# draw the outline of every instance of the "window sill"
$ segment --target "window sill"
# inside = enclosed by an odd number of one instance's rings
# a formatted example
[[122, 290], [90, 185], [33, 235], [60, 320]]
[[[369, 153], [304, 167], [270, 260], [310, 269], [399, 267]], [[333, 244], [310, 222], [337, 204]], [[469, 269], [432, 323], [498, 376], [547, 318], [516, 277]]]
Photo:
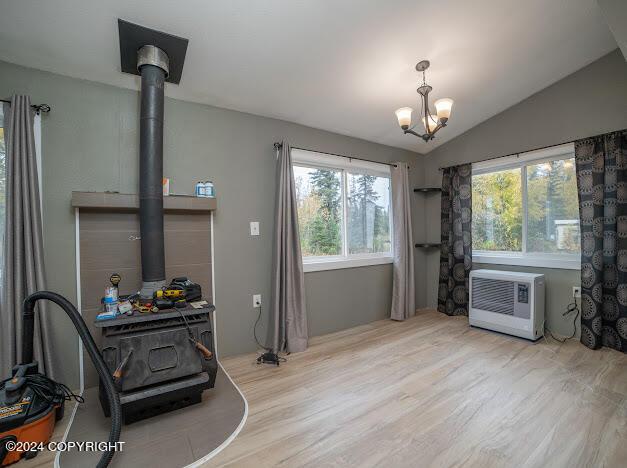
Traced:
[[559, 269], [580, 270], [581, 266], [580, 257], [553, 255], [519, 255], [498, 253], [478, 252], [472, 255], [473, 263], [519, 266]]
[[387, 264], [393, 263], [393, 256], [375, 256], [373, 257], [341, 258], [323, 259], [319, 259], [307, 261], [303, 261], [304, 273], [330, 270], [351, 268], [369, 266]]

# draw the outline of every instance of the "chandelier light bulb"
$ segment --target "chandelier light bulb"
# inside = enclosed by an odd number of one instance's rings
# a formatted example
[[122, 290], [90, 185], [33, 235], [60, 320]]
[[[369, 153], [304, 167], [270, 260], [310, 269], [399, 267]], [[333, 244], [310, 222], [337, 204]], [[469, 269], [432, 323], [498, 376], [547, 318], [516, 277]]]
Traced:
[[425, 123], [425, 117], [422, 117], [422, 121], [423, 125], [427, 131], [427, 132], [431, 132], [434, 131], [438, 124], [438, 121], [436, 117], [430, 114], [429, 119], [429, 125], [428, 129]]
[[452, 108], [453, 104], [453, 100], [449, 98], [443, 98], [435, 101], [434, 105], [435, 105], [436, 110], [438, 118], [444, 123], [450, 118]]
[[400, 127], [404, 130], [410, 127], [411, 123], [411, 116], [413, 109], [409, 107], [398, 108], [395, 112], [398, 120], [398, 122]]

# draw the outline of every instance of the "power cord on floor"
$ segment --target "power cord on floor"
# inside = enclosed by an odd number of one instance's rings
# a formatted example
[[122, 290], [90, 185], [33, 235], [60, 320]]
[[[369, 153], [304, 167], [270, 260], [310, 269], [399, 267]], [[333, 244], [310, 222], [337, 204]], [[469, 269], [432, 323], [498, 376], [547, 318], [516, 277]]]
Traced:
[[259, 305], [259, 311], [257, 319], [254, 325], [253, 334], [254, 334], [254, 338], [258, 346], [266, 351], [271, 351], [271, 348], [269, 348], [261, 344], [257, 336], [257, 327], [262, 315], [262, 307], [263, 306]]
[[257, 327], [262, 315], [262, 308], [260, 303], [259, 306], [259, 311], [257, 319], [253, 328], [254, 338], [257, 344], [260, 348], [264, 349], [265, 352], [257, 358], [256, 362], [259, 364], [263, 363], [274, 364], [278, 366], [281, 362], [285, 362], [288, 360], [286, 358], [278, 356], [278, 354], [274, 353], [272, 348], [268, 348], [268, 347], [261, 344], [257, 336]]
[[569, 304], [566, 309], [562, 314], [563, 317], [565, 317], [573, 312], [577, 312], [576, 313], [573, 319], [573, 331], [571, 335], [562, 339], [555, 337], [553, 333], [550, 329], [545, 322], [545, 329], [554, 340], [560, 343], [563, 343], [571, 339], [576, 335], [577, 326], [577, 322], [579, 315], [581, 314], [575, 298], [575, 301]]

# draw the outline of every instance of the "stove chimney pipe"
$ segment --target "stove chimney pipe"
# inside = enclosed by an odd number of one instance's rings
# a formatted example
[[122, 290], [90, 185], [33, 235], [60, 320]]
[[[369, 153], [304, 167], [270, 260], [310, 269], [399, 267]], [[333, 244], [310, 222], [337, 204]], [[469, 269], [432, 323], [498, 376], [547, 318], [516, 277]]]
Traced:
[[163, 193], [162, 189], [163, 169], [163, 127], [164, 105], [164, 83], [169, 71], [169, 59], [164, 51], [153, 45], [145, 45], [137, 51], [137, 68], [141, 76], [140, 142], [140, 177], [139, 186], [142, 283], [141, 296], [152, 298], [154, 292], [165, 285], [164, 223], [163, 214]]

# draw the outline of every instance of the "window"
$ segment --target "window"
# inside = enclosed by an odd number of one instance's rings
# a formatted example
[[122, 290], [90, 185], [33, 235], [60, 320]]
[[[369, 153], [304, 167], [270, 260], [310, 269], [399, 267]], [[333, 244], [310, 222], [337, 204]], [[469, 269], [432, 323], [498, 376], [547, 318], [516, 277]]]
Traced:
[[579, 215], [573, 144], [568, 144], [544, 150], [473, 164], [473, 220], [472, 224], [473, 246], [473, 260], [478, 263], [488, 263], [578, 269], [580, 265], [579, 246]]
[[392, 262], [391, 213], [390, 199], [391, 187], [389, 166], [307, 151], [292, 149], [292, 156], [297, 200], [301, 247], [305, 271], [314, 271], [388, 263]]

